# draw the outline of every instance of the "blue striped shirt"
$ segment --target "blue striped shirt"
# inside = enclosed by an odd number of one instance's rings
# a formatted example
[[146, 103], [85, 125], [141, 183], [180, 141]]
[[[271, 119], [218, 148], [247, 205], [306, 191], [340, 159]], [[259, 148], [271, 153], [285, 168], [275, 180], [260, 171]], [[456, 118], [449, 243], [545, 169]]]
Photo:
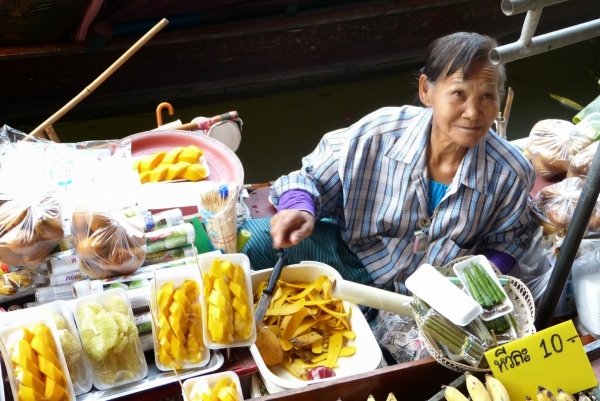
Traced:
[[312, 153], [303, 158], [301, 170], [279, 178], [272, 187], [272, 197], [276, 205], [282, 193], [297, 188], [310, 193], [315, 201], [317, 217], [332, 217], [341, 228], [342, 237], [362, 262], [377, 285], [388, 285], [393, 280], [396, 292], [406, 292], [404, 280], [425, 262], [439, 267], [458, 257], [491, 249], [506, 253], [518, 259], [527, 247], [530, 235], [528, 197], [535, 180], [535, 172], [532, 166], [516, 148], [490, 131], [481, 142], [468, 150], [448, 190], [438, 205], [427, 231], [428, 243], [426, 253], [413, 253], [415, 231], [423, 229], [425, 222], [431, 217], [427, 211], [428, 199], [428, 183], [426, 151], [431, 129], [432, 110], [410, 106], [382, 108], [366, 116], [350, 127], [327, 133]]

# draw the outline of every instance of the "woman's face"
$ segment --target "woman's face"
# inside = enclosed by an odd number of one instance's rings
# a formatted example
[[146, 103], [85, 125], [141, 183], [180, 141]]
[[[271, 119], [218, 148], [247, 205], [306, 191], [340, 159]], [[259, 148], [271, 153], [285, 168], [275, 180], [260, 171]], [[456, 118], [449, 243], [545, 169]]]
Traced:
[[487, 62], [482, 62], [472, 66], [468, 79], [464, 79], [462, 71], [458, 71], [448, 77], [439, 80], [434, 84], [430, 83], [425, 75], [421, 75], [419, 82], [419, 91], [422, 103], [433, 109], [432, 128], [432, 136], [442, 141], [455, 144], [462, 147], [470, 147], [476, 145], [486, 134], [498, 115], [500, 104], [498, 87], [499, 81], [499, 76], [497, 67]]

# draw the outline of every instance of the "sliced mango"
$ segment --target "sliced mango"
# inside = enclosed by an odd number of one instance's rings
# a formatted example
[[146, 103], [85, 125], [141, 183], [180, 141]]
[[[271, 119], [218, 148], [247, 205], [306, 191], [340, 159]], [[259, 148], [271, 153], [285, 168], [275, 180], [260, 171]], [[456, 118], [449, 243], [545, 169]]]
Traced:
[[68, 400], [68, 396], [64, 387], [63, 387], [50, 378], [46, 378], [45, 396], [48, 401], [57, 401]]
[[180, 146], [174, 148], [167, 152], [165, 156], [162, 160], [162, 164], [166, 164], [170, 165], [174, 164], [178, 162], [178, 158], [180, 154], [185, 148]]
[[162, 164], [151, 170], [150, 175], [149, 181], [152, 182], [156, 182], [163, 181], [166, 177], [170, 165], [166, 164]]
[[137, 159], [139, 160], [134, 161], [133, 166], [132, 165], [133, 169], [134, 170], [135, 170], [139, 172], [139, 169], [142, 159]]
[[59, 368], [60, 367], [55, 365], [49, 361], [44, 357], [40, 355], [38, 355], [39, 366], [39, 370], [45, 375], [49, 378], [62, 385], [66, 383], [65, 377]]
[[21, 340], [17, 341], [13, 349], [12, 353], [12, 357], [18, 360], [23, 357], [29, 359], [37, 364], [37, 356], [30, 344], [30, 343], [25, 340], [21, 339]]
[[52, 350], [48, 343], [43, 340], [41, 336], [37, 335], [31, 342], [31, 346], [35, 351], [38, 355], [42, 355], [44, 357], [50, 362], [55, 365], [58, 365], [59, 363], [58, 359], [55, 354]]
[[146, 171], [142, 173], [139, 173], [140, 182], [143, 184], [144, 183], [149, 182], [150, 176], [151, 171]]
[[45, 397], [42, 395], [38, 393], [31, 388], [28, 387], [21, 384], [19, 386], [19, 393], [18, 391], [20, 401], [46, 401]]
[[45, 385], [40, 379], [30, 372], [18, 366], [15, 370], [15, 376], [17, 381], [21, 384], [27, 387], [32, 389], [39, 394], [43, 394], [44, 392]]
[[177, 178], [187, 179], [191, 181], [198, 181], [203, 179], [207, 177], [208, 175], [203, 165], [197, 164], [192, 164], [181, 172], [181, 173]]
[[191, 164], [197, 163], [199, 159], [203, 154], [203, 151], [194, 145], [189, 145], [180, 153], [178, 158], [178, 162], [187, 162]]
[[161, 151], [163, 152], [158, 152], [148, 156], [144, 157], [141, 161], [138, 168], [139, 174], [147, 171], [151, 171], [157, 166], [161, 163], [167, 154], [167, 152]]
[[169, 181], [172, 180], [176, 179], [179, 175], [181, 175], [184, 170], [190, 166], [190, 163], [186, 162], [181, 162], [181, 161], [169, 166], [169, 167], [165, 180]]

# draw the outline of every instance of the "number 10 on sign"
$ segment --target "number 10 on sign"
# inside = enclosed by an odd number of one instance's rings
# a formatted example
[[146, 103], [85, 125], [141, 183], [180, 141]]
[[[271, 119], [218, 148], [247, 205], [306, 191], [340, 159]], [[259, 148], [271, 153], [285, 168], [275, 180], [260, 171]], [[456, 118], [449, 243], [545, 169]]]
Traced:
[[568, 393], [572, 394], [597, 386], [598, 382], [572, 321], [568, 321], [551, 327], [532, 335], [503, 345], [486, 352], [485, 355], [495, 377], [499, 379], [506, 387], [512, 400], [518, 401], [525, 400], [526, 395], [535, 400], [538, 386], [542, 386], [555, 393], [559, 387]]

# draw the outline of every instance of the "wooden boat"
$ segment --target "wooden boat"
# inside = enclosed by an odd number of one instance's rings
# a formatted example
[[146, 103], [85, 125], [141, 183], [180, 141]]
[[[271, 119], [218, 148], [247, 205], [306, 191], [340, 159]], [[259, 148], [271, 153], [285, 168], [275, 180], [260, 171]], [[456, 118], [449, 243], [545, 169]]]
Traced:
[[[0, 47], [0, 74], [3, 78], [0, 105], [1, 123], [11, 124], [24, 123], [34, 125], [42, 121], [80, 92], [118, 58], [145, 32], [143, 22], [153, 22], [162, 17], [171, 18], [172, 24], [154, 37], [93, 93], [69, 112], [69, 118], [85, 118], [145, 111], [166, 100], [181, 107], [237, 97], [257, 96], [269, 92], [394, 70], [421, 62], [427, 45], [435, 38], [459, 30], [475, 31], [498, 37], [504, 43], [518, 38], [525, 14], [508, 17], [501, 13], [500, 0], [350, 0], [325, 1], [303, 0], [292, 2], [284, 0], [231, 0], [184, 2], [165, 1], [148, 6], [143, 0], [128, 2], [104, 0], [103, 14], [94, 21], [99, 26], [105, 21], [115, 32], [132, 31], [131, 36], [113, 37], [101, 48], [93, 48], [94, 44], [102, 43], [102, 36], [88, 36], [88, 43], [72, 41]], [[600, 2], [588, 0], [573, 0], [545, 8], [536, 34], [600, 17]], [[205, 8], [196, 21], [194, 12], [189, 12], [190, 4], [201, 4]], [[0, 2], [0, 22], [6, 22], [9, 15]], [[124, 16], [120, 7], [128, 6], [129, 14]], [[192, 24], [177, 23], [187, 16]], [[175, 24], [185, 27], [169, 31]], [[57, 41], [56, 36], [48, 33], [47, 37]], [[30, 0], [21, 0], [13, 4], [28, 3]]]

